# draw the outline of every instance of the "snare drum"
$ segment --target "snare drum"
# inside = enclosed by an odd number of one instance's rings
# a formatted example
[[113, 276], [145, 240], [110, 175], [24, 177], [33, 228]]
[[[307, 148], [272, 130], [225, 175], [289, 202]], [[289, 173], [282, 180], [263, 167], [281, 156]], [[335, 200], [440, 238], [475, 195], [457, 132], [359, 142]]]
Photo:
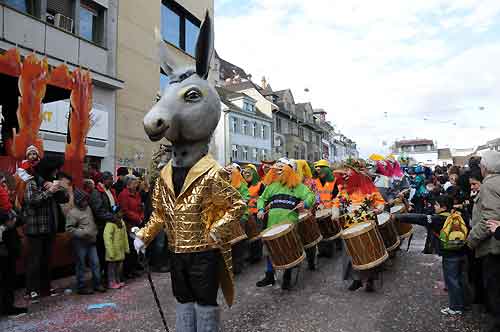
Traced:
[[319, 227], [316, 220], [312, 214], [308, 212], [304, 212], [299, 214], [299, 222], [297, 226], [298, 233], [303, 243], [304, 249], [307, 249], [314, 246], [322, 240], [322, 235]]
[[261, 233], [261, 237], [269, 253], [273, 265], [275, 269], [289, 269], [301, 263], [305, 258], [305, 253], [300, 239], [295, 230], [294, 224], [290, 223], [283, 223], [272, 226]]
[[231, 245], [233, 245], [245, 239], [247, 239], [247, 235], [246, 235], [240, 222], [232, 222], [234, 223], [230, 223], [230, 227], [232, 236], [233, 239], [230, 242]]
[[370, 222], [363, 222], [352, 226], [341, 233], [342, 239], [345, 241], [347, 252], [351, 257], [353, 269], [358, 270], [365, 270], [374, 268], [383, 263], [388, 257], [388, 253], [386, 249], [382, 238], [375, 224]]
[[332, 209], [324, 209], [316, 211], [316, 221], [319, 227], [322, 236], [325, 241], [333, 240], [339, 237], [341, 230], [338, 223], [332, 217]]
[[[400, 238], [404, 239], [410, 237], [413, 233], [414, 232], [412, 224], [402, 223], [398, 221], [396, 221], [395, 226], [397, 230], [400, 237]], [[404, 205], [396, 205], [398, 206], [393, 206], [391, 209], [391, 214], [401, 213], [405, 213], [406, 209]]]
[[387, 251], [391, 251], [395, 250], [400, 247], [400, 242], [399, 235], [394, 225], [394, 224], [390, 218], [390, 214], [386, 212], [382, 213], [377, 216], [378, 220], [378, 229], [381, 235], [385, 245]]

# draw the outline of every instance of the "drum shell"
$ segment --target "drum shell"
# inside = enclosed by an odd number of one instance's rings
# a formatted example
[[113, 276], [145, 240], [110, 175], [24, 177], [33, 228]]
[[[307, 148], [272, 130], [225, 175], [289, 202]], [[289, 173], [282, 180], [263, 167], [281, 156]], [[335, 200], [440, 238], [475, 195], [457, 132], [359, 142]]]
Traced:
[[256, 215], [250, 215], [245, 227], [246, 235], [250, 242], [252, 242], [258, 239], [261, 231], [262, 231], [263, 227], [263, 222], [256, 217]]
[[341, 231], [338, 221], [335, 220], [330, 217], [332, 216], [326, 216], [328, 217], [324, 217], [317, 219], [316, 220], [316, 221], [318, 225], [322, 236], [325, 241], [337, 239], [340, 235]]
[[[273, 236], [265, 236], [265, 231], [261, 236], [263, 242], [267, 249], [274, 268], [279, 270], [292, 268], [301, 263], [305, 258], [305, 252], [301, 241], [298, 235], [294, 224], [288, 223], [293, 226]], [[268, 230], [280, 226], [281, 224], [277, 224], [267, 229]]]
[[301, 219], [297, 225], [297, 230], [302, 242], [305, 250], [312, 247], [318, 243], [322, 240], [322, 235], [319, 227], [316, 221], [316, 218], [310, 213], [302, 219]]
[[[399, 221], [395, 221], [395, 226], [398, 232], [400, 238], [403, 239], [410, 237], [413, 233], [414, 232], [412, 224], [404, 223], [400, 223]], [[396, 213], [406, 213], [406, 208], [403, 208]]]
[[388, 251], [392, 251], [398, 249], [400, 245], [400, 241], [398, 232], [391, 218], [384, 223], [378, 225], [378, 229], [382, 237], [385, 246], [387, 250]]
[[230, 223], [230, 228], [232, 235], [232, 239], [230, 242], [231, 246], [245, 239], [247, 239], [247, 235], [245, 233], [243, 225], [242, 227], [242, 222], [232, 222], [234, 223]]
[[362, 223], [370, 226], [359, 231], [348, 233], [342, 232], [341, 236], [345, 243], [347, 252], [352, 258], [352, 265], [355, 270], [365, 270], [374, 268], [383, 263], [388, 258], [388, 254], [381, 235], [374, 223]]

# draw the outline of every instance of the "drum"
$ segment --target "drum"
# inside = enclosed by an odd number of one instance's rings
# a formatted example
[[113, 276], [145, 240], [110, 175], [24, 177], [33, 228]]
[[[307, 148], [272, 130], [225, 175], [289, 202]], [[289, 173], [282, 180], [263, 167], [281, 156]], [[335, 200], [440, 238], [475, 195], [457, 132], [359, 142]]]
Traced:
[[384, 242], [386, 248], [388, 252], [398, 249], [400, 245], [400, 241], [398, 232], [395, 227], [394, 224], [390, 218], [390, 214], [386, 212], [382, 213], [377, 216], [378, 222], [378, 229], [381, 235]]
[[250, 215], [248, 220], [246, 224], [246, 234], [249, 240], [249, 242], [252, 242], [258, 239], [261, 231], [262, 229], [262, 222], [257, 219], [256, 215]]
[[283, 223], [272, 226], [261, 233], [261, 237], [268, 251], [273, 265], [275, 269], [289, 269], [301, 263], [305, 258], [305, 253], [300, 239], [295, 229], [294, 224], [288, 223]]
[[233, 239], [230, 242], [231, 245], [233, 245], [247, 238], [247, 235], [246, 235], [240, 222], [232, 222], [234, 223], [230, 223], [230, 227], [232, 236]]
[[388, 253], [386, 249], [382, 238], [375, 224], [371, 222], [363, 222], [352, 226], [341, 233], [341, 237], [345, 241], [347, 252], [352, 257], [352, 265], [355, 270], [365, 270], [374, 268], [383, 263], [388, 257]]
[[304, 249], [307, 249], [314, 246], [319, 243], [322, 239], [322, 235], [320, 231], [319, 227], [314, 216], [311, 213], [305, 212], [299, 214], [299, 222], [297, 226], [298, 233], [302, 241]]
[[319, 227], [322, 236], [325, 241], [333, 240], [339, 237], [341, 230], [338, 223], [332, 217], [332, 209], [323, 209], [316, 212], [316, 221]]
[[[397, 230], [400, 237], [400, 238], [404, 239], [410, 237], [413, 233], [413, 224], [401, 223], [397, 221], [396, 220], [395, 226]], [[390, 211], [391, 211], [391, 214], [401, 213], [405, 213], [406, 209], [404, 205], [396, 205], [398, 206], [393, 206]]]

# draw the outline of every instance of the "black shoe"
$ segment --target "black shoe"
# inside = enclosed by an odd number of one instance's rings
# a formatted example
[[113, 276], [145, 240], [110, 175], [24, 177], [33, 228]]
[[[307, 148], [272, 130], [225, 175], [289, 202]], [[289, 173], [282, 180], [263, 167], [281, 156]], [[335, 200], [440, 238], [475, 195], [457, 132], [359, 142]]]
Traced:
[[372, 280], [368, 280], [365, 286], [365, 291], [370, 293], [375, 292], [374, 283], [374, 281]]
[[316, 271], [317, 269], [315, 264], [313, 263], [314, 264], [309, 264], [308, 267], [309, 270], [312, 271]]
[[163, 265], [155, 269], [155, 272], [160, 273], [166, 273], [170, 272], [170, 268], [167, 266]]
[[14, 306], [8, 309], [7, 309], [6, 313], [10, 318], [14, 318], [22, 316], [27, 314], [28, 311], [27, 308], [21, 307], [14, 307]]
[[350, 286], [348, 288], [349, 291], [355, 291], [362, 287], [363, 285], [363, 283], [359, 280], [354, 280]]
[[282, 290], [290, 290], [291, 288], [291, 270], [285, 270], [285, 271], [283, 275], [283, 281], [281, 287]]
[[77, 290], [77, 294], [82, 295], [90, 295], [94, 293], [92, 290], [86, 288], [82, 288]]
[[98, 285], [100, 286], [94, 288], [94, 291], [102, 293], [105, 293], [106, 292], [106, 288], [101, 285]]
[[269, 285], [273, 285], [275, 284], [275, 280], [274, 273], [272, 272], [266, 272], [266, 274], [264, 278], [256, 283], [256, 286], [259, 287], [264, 287]]

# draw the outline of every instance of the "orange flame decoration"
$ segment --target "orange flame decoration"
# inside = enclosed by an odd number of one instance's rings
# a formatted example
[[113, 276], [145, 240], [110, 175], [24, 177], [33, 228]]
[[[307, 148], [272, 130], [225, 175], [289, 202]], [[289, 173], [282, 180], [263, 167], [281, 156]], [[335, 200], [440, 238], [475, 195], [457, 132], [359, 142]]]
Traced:
[[83, 181], [83, 164], [84, 158], [87, 152], [85, 145], [86, 137], [90, 128], [90, 114], [92, 107], [92, 79], [89, 71], [83, 71], [77, 68], [73, 73], [73, 87], [70, 99], [71, 103], [71, 110], [68, 124], [70, 143], [66, 145], [64, 170], [73, 175], [75, 186], [81, 186]]
[[10, 49], [0, 56], [0, 72], [4, 74], [12, 76], [17, 77], [21, 74], [21, 61], [20, 57], [19, 50], [15, 48]]
[[49, 80], [49, 84], [65, 89], [70, 90], [72, 87], [72, 77], [70, 72], [67, 66], [63, 64], [62, 64], [52, 69], [50, 73]]
[[19, 126], [19, 134], [13, 129], [13, 138], [6, 142], [7, 150], [11, 156], [18, 160], [22, 160], [25, 156], [25, 152], [28, 146], [35, 145], [42, 154], [43, 150], [43, 140], [39, 138], [38, 134], [42, 121], [41, 102], [45, 95], [48, 78], [48, 66], [47, 59], [38, 60], [34, 54], [29, 54], [24, 60], [21, 69], [18, 85], [21, 96], [19, 99], [19, 103], [17, 111], [17, 115]]

